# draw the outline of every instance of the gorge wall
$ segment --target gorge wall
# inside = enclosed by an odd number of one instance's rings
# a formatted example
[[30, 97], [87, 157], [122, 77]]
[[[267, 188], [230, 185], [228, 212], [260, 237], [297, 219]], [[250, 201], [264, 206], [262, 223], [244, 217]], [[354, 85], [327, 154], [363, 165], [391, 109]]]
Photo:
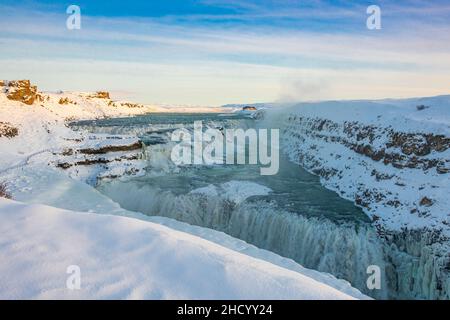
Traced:
[[[302, 104], [283, 110], [268, 110], [269, 116], [282, 130], [282, 149], [289, 155], [290, 159], [320, 177], [322, 184], [361, 207], [371, 218], [379, 236], [395, 249], [390, 261], [397, 268], [408, 268], [411, 276], [397, 279], [397, 285], [411, 291], [411, 297], [436, 298], [448, 299], [450, 295], [450, 182], [450, 141], [449, 126], [446, 120], [450, 104], [449, 96], [422, 101], [415, 100], [394, 102], [338, 102]], [[410, 256], [407, 266], [398, 256], [403, 254]], [[413, 292], [421, 292], [420, 296]]]

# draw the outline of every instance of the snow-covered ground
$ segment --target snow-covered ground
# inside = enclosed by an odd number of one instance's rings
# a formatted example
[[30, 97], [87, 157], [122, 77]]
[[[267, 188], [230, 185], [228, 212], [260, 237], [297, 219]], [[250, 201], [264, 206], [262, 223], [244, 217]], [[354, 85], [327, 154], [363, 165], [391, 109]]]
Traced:
[[[117, 135], [94, 135], [83, 132], [74, 132], [67, 125], [68, 121], [109, 117], [120, 117], [169, 110], [165, 107], [142, 106], [93, 97], [88, 93], [42, 94], [43, 99], [31, 105], [9, 100], [3, 92], [0, 96], [0, 122], [9, 128], [18, 128], [18, 136], [0, 136], [0, 180], [14, 200], [0, 199], [0, 298], [62, 298], [66, 299], [93, 298], [211, 299], [216, 298], [245, 299], [334, 299], [367, 298], [349, 284], [330, 275], [306, 269], [294, 262], [216, 231], [192, 226], [166, 218], [145, 216], [126, 211], [90, 186], [99, 177], [114, 178], [128, 174], [137, 175], [143, 167], [137, 138]], [[81, 268], [81, 290], [70, 290], [66, 287], [67, 269], [72, 264]]]
[[[353, 297], [299, 272], [292, 271], [229, 249], [198, 237], [157, 224], [126, 217], [72, 212], [40, 205], [29, 205], [1, 199], [0, 208], [0, 298], [5, 299], [87, 299], [283, 299], [352, 299]], [[69, 266], [79, 266], [81, 282], [79, 291], [70, 286]]]

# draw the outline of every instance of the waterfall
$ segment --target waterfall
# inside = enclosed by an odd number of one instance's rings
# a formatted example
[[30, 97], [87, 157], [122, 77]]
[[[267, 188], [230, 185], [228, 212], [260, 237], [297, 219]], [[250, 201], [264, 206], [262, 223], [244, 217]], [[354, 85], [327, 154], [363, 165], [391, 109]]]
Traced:
[[329, 273], [346, 280], [360, 290], [377, 298], [388, 298], [388, 284], [382, 284], [382, 290], [373, 293], [367, 289], [366, 282], [367, 277], [366, 268], [370, 265], [378, 265], [382, 271], [381, 279], [387, 279], [384, 273], [386, 266], [383, 245], [372, 228], [368, 226], [338, 225], [323, 219], [307, 218], [278, 209], [275, 204], [263, 201], [248, 201], [238, 204], [218, 196], [207, 196], [200, 194], [190, 194], [176, 195], [169, 191], [163, 191], [145, 184], [139, 185], [131, 181], [121, 182], [116, 181], [99, 186], [100, 191], [107, 195], [126, 209], [150, 215], [164, 216], [188, 223], [221, 231], [264, 249], [269, 250], [294, 260], [306, 267]]

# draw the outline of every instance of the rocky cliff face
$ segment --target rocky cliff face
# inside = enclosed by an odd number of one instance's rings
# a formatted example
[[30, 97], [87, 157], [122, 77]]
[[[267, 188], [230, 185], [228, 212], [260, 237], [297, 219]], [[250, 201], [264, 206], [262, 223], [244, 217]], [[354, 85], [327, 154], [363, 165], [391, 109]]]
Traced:
[[[436, 218], [434, 227], [447, 225], [450, 212], [450, 203], [442, 192], [449, 191], [448, 183], [450, 168], [450, 136], [438, 135], [431, 133], [414, 133], [400, 132], [391, 127], [379, 127], [353, 121], [334, 122], [328, 119], [303, 117], [291, 114], [287, 119], [284, 131], [285, 141], [293, 159], [321, 177], [343, 195], [353, 200], [359, 205], [366, 208], [373, 219], [378, 219], [377, 209], [381, 208], [396, 215], [407, 215], [405, 222], [411, 222], [414, 216]], [[345, 184], [351, 180], [353, 185]]]
[[[283, 118], [282, 146], [292, 160], [320, 177], [323, 184], [363, 208], [371, 218], [378, 231], [379, 236], [403, 252], [413, 257], [409, 279], [397, 279], [412, 291], [420, 291], [427, 298], [450, 298], [450, 293], [450, 185], [450, 135], [425, 131], [411, 127], [397, 126], [380, 121], [371, 121], [345, 120], [345, 117], [336, 117], [336, 110], [329, 115], [325, 112], [314, 117], [314, 112], [298, 112], [286, 114]], [[396, 265], [396, 257], [392, 257], [392, 263]]]

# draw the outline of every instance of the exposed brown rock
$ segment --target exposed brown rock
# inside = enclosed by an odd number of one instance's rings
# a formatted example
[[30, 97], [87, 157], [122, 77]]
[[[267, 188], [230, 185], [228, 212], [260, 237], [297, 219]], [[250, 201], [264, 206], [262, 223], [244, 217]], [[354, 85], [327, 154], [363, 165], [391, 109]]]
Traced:
[[141, 149], [143, 145], [141, 141], [138, 141], [138, 142], [128, 145], [114, 146], [114, 145], [102, 147], [97, 149], [90, 148], [84, 149], [79, 150], [80, 153], [87, 154], [104, 154], [110, 152], [129, 151]]
[[16, 80], [14, 81], [2, 81], [4, 87], [6, 87], [5, 90], [8, 99], [16, 101], [19, 101], [28, 105], [32, 105], [36, 99], [41, 100], [42, 97], [37, 93], [37, 86], [32, 86], [29, 80]]
[[145, 105], [135, 103], [125, 102], [115, 102], [111, 100], [111, 101], [108, 102], [108, 106], [116, 107], [120, 106], [124, 106], [130, 108], [143, 108], [144, 106]]
[[73, 104], [75, 104], [76, 106], [77, 102], [75, 102], [66, 97], [64, 98], [60, 98], [59, 102], [58, 103], [62, 105]]
[[108, 99], [110, 99], [110, 95], [109, 92], [105, 91], [97, 91], [96, 93], [89, 95], [89, 98]]
[[371, 173], [372, 176], [376, 176], [375, 177], [377, 181], [385, 180], [389, 180], [393, 178], [394, 176], [393, 174], [389, 175], [391, 174], [382, 173], [374, 169], [373, 169]]
[[143, 108], [144, 106], [140, 104], [125, 102], [120, 104], [123, 106], [125, 106], [131, 108]]
[[11, 195], [10, 194], [7, 190], [6, 184], [4, 182], [0, 182], [0, 197], [2, 197], [8, 199], [12, 199]]
[[445, 174], [450, 172], [450, 162], [445, 163], [447, 164], [441, 163], [436, 167], [436, 169], [437, 173], [441, 174]]
[[10, 124], [11, 123], [0, 122], [0, 137], [3, 137], [12, 138], [18, 135], [19, 131], [18, 128], [15, 127]]
[[396, 132], [391, 135], [391, 140], [388, 144], [388, 147], [397, 147], [401, 148], [402, 152], [407, 155], [425, 156], [429, 154], [434, 150], [440, 152], [442, 152], [450, 148], [450, 138], [443, 135], [425, 134], [417, 134]]
[[395, 199], [396, 200], [388, 200], [386, 203], [387, 205], [397, 208], [400, 206], [401, 206], [401, 202], [399, 200]]
[[422, 198], [419, 204], [422, 206], [424, 206], [428, 207], [433, 205], [433, 201], [427, 197], [423, 197], [425, 198]]
[[68, 169], [73, 166], [72, 164], [65, 162], [63, 163], [58, 163], [57, 162], [56, 167], [61, 168], [65, 170]]
[[65, 170], [70, 168], [73, 166], [88, 166], [98, 164], [106, 164], [117, 161], [128, 160], [136, 160], [139, 158], [135, 155], [131, 155], [133, 156], [123, 156], [119, 158], [109, 159], [103, 158], [85, 159], [78, 161], [70, 163], [68, 162], [61, 162], [56, 164], [56, 167], [60, 168], [65, 169]]

